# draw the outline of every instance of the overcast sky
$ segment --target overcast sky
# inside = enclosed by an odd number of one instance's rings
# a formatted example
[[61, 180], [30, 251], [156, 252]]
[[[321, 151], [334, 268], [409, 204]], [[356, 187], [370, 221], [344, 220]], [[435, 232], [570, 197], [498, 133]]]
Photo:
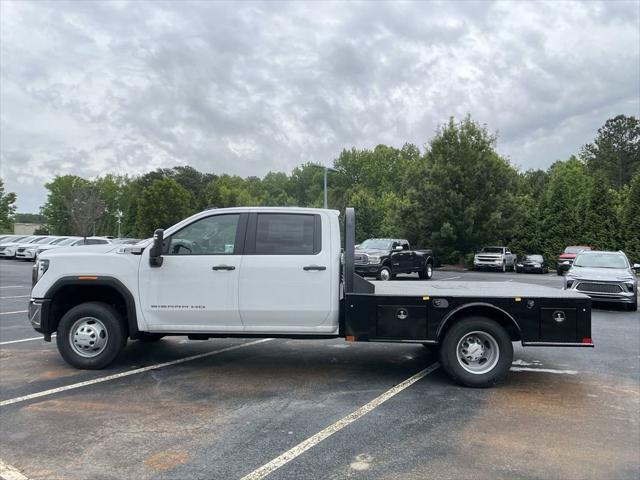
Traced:
[[521, 169], [543, 168], [578, 151], [581, 145], [592, 140], [598, 127], [615, 114], [640, 115], [640, 2], [523, 2], [318, 3], [124, 2], [0, 1], [1, 53], [1, 173], [8, 190], [17, 192], [19, 212], [36, 212], [46, 198], [45, 182], [62, 173], [91, 177], [107, 173], [134, 174], [185, 163], [207, 172], [262, 176], [270, 170], [287, 171], [308, 160], [329, 165], [344, 147], [370, 148], [380, 143], [399, 146], [408, 141], [422, 147], [449, 115], [461, 118], [467, 113], [499, 134], [498, 150]]

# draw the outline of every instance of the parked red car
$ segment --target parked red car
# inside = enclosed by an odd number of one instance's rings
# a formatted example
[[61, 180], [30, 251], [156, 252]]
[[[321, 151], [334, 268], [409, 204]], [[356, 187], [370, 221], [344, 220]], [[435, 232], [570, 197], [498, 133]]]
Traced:
[[565, 248], [564, 253], [560, 254], [559, 258], [558, 258], [556, 267], [557, 275], [564, 275], [571, 267], [578, 253], [591, 250], [591, 246], [569, 246]]

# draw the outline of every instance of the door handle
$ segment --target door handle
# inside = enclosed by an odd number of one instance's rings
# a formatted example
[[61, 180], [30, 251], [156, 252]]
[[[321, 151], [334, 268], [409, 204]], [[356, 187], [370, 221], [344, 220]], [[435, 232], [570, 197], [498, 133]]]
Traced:
[[229, 270], [227, 271], [235, 270], [235, 266], [223, 265], [217, 265], [212, 267], [212, 270], [216, 271], [221, 270]]
[[305, 266], [304, 265], [303, 270], [308, 271], [322, 271], [326, 270], [327, 267], [325, 266], [311, 265], [309, 266]]

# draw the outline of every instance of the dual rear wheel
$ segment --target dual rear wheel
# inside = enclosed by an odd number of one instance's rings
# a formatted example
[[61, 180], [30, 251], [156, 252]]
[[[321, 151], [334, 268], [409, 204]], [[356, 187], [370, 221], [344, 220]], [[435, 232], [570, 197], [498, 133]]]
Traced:
[[504, 379], [508, 373], [513, 360], [513, 347], [511, 339], [507, 331], [495, 321], [484, 317], [470, 317], [453, 325], [446, 333], [440, 345], [439, 352], [440, 363], [448, 375], [457, 382], [468, 387], [490, 387]]

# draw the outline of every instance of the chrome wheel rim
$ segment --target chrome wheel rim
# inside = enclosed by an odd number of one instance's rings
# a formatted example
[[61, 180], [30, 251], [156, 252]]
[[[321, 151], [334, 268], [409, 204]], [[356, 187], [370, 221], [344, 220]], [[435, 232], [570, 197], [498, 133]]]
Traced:
[[385, 268], [383, 268], [380, 273], [380, 276], [381, 280], [386, 281], [387, 281], [390, 279], [391, 275], [389, 270]]
[[498, 362], [500, 355], [499, 347], [497, 341], [491, 334], [481, 331], [474, 331], [464, 335], [459, 341], [456, 349], [458, 362], [463, 369], [470, 373], [478, 375], [484, 374], [492, 370]]
[[427, 264], [427, 277], [430, 278], [431, 278], [432, 274], [432, 266], [431, 264]]
[[85, 358], [92, 358], [97, 356], [104, 351], [108, 342], [108, 333], [106, 328], [100, 320], [94, 317], [82, 317], [75, 322], [69, 332], [69, 342], [75, 353]]

